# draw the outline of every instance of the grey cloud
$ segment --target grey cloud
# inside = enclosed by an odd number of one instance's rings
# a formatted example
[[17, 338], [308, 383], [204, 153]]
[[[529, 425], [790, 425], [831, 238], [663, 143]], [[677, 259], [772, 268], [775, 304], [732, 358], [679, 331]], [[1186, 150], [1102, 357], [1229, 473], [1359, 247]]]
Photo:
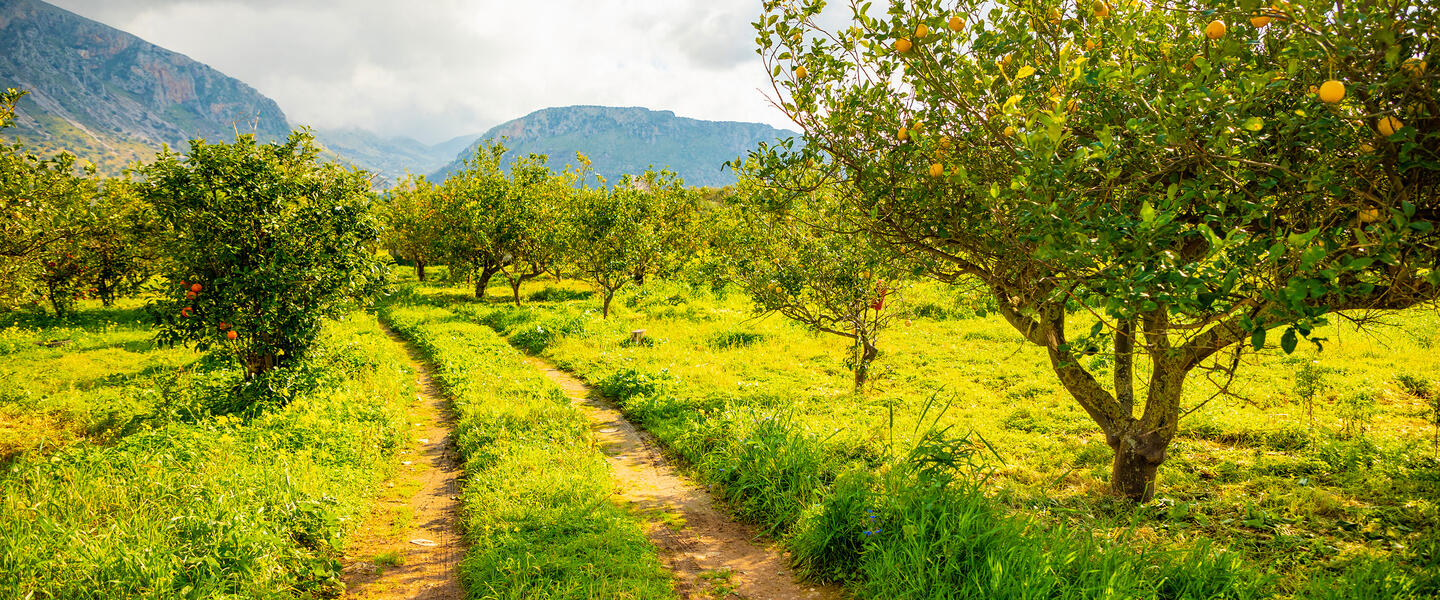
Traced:
[[355, 127], [386, 135], [406, 135], [430, 142], [474, 132], [541, 108], [573, 104], [641, 105], [704, 119], [759, 121], [787, 127], [784, 116], [766, 104], [757, 89], [769, 83], [754, 51], [751, 24], [760, 12], [761, 0], [343, 0], [51, 0], [56, 4], [187, 55], [248, 83], [276, 100], [296, 124], [342, 128]]

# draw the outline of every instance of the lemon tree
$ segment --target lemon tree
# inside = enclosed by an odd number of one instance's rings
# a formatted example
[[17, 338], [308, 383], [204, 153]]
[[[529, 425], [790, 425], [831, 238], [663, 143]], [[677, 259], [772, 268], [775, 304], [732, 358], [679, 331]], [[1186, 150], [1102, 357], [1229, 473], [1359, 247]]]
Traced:
[[[1115, 494], [1148, 500], [1182, 416], [1200, 407], [1182, 403], [1182, 390], [1193, 373], [1205, 370], [1224, 384], [1245, 350], [1273, 344], [1292, 352], [1320, 322], [1340, 311], [1390, 311], [1433, 301], [1440, 292], [1435, 221], [1440, 205], [1440, 121], [1437, 117], [1437, 6], [1428, 2], [1125, 2], [905, 0], [874, 11], [869, 3], [829, 8], [823, 1], [766, 1], [756, 40], [775, 84], [775, 101], [804, 131], [803, 149], [757, 153], [772, 179], [814, 160], [847, 192], [845, 216], [856, 228], [899, 251], [930, 257], [936, 279], [979, 281], [993, 294], [1000, 314], [1027, 340], [1045, 349], [1057, 378], [1096, 423], [1115, 452], [1111, 484]], [[1114, 357], [1112, 370], [1087, 369], [1082, 354], [1101, 348]]]

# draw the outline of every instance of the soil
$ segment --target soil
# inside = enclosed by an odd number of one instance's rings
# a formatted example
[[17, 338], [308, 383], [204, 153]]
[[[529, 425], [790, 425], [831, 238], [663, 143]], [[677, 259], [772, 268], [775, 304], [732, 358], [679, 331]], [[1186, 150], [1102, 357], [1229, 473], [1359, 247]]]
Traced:
[[830, 600], [844, 597], [837, 586], [798, 583], [783, 552], [774, 545], [759, 543], [756, 530], [725, 515], [706, 490], [683, 476], [666, 460], [654, 439], [626, 420], [618, 409], [578, 379], [539, 358], [526, 359], [559, 385], [591, 422], [594, 438], [613, 468], [616, 501], [631, 506], [649, 519], [647, 534], [659, 550], [661, 558], [674, 573], [680, 598], [741, 598], [755, 600]]
[[347, 598], [382, 600], [394, 599], [461, 600], [465, 597], [458, 580], [458, 568], [464, 549], [460, 528], [460, 503], [462, 466], [451, 437], [453, 417], [449, 404], [414, 347], [386, 327], [387, 333], [406, 349], [421, 392], [410, 410], [413, 443], [401, 452], [402, 465], [386, 486], [372, 514], [353, 535], [342, 560]]

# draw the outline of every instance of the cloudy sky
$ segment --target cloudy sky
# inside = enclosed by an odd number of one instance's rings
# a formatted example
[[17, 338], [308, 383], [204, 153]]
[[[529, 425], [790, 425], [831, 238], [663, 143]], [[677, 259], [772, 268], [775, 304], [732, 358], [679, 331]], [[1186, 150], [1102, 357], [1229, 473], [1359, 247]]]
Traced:
[[754, 49], [754, 32], [749, 23], [761, 12], [761, 0], [48, 0], [52, 3], [189, 56], [244, 81], [277, 101], [293, 122], [323, 128], [356, 127], [387, 135], [407, 135], [429, 143], [476, 132], [542, 108], [580, 104], [649, 107], [700, 119], [752, 121], [794, 128], [763, 96], [769, 82]]

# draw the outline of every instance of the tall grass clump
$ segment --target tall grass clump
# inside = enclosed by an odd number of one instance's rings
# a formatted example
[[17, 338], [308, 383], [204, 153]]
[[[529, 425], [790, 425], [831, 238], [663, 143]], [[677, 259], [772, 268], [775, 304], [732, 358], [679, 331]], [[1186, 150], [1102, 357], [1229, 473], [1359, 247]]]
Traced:
[[[588, 422], [559, 390], [491, 329], [446, 309], [417, 302], [396, 302], [381, 308], [385, 320], [420, 347], [433, 364], [458, 413], [457, 437], [467, 476], [464, 498], [466, 531], [471, 547], [461, 566], [461, 580], [472, 597], [528, 599], [673, 599], [673, 584], [644, 533], [639, 517], [610, 502], [612, 486], [608, 464], [590, 442]], [[508, 319], [522, 331], [532, 323], [520, 324]]]
[[[231, 415], [172, 422], [136, 433], [107, 445], [79, 442], [50, 455], [17, 460], [0, 475], [0, 598], [312, 598], [333, 596], [341, 590], [339, 560], [345, 531], [364, 513], [378, 483], [390, 469], [406, 427], [402, 407], [413, 395], [406, 378], [397, 376], [405, 367], [404, 355], [369, 318], [359, 315], [347, 322], [329, 325], [322, 342], [330, 380], [293, 399], [285, 408], [245, 416]], [[228, 374], [231, 384], [243, 378], [238, 369]]]

